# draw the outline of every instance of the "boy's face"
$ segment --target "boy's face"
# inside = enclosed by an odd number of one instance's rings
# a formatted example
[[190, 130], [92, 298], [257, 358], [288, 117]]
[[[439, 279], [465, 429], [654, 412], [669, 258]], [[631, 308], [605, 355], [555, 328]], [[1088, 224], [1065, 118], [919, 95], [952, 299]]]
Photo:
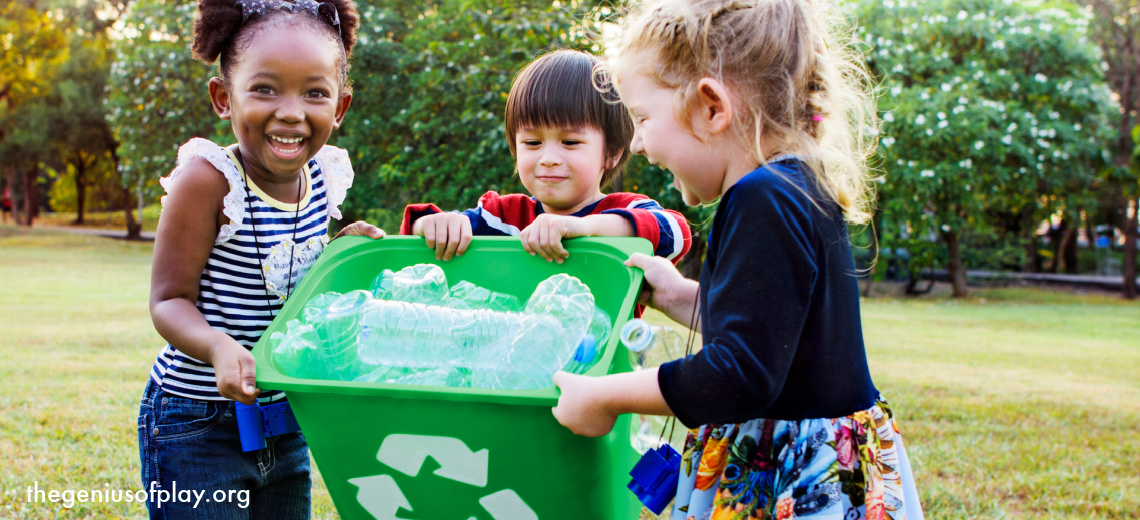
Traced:
[[531, 195], [542, 203], [546, 212], [557, 214], [571, 214], [602, 198], [599, 182], [605, 169], [612, 166], [617, 160], [606, 158], [604, 134], [599, 130], [591, 128], [523, 127], [515, 134], [517, 168], [522, 182]]

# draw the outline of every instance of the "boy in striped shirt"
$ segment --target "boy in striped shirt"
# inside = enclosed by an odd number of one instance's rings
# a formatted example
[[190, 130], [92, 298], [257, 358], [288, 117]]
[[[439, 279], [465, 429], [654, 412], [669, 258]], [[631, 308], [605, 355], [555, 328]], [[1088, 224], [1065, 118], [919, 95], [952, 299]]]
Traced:
[[623, 104], [608, 99], [594, 87], [595, 67], [600, 61], [592, 55], [578, 51], [562, 50], [543, 55], [523, 69], [513, 83], [506, 106], [506, 132], [520, 179], [530, 194], [501, 195], [491, 190], [480, 198], [477, 207], [461, 212], [443, 212], [433, 204], [411, 204], [405, 208], [400, 234], [424, 236], [428, 247], [436, 249], [436, 259], [447, 260], [466, 251], [472, 236], [519, 236], [527, 252], [561, 264], [568, 256], [561, 239], [582, 236], [639, 236], [652, 242], [655, 254], [677, 262], [688, 251], [692, 235], [686, 219], [678, 212], [665, 209], [647, 196], [631, 193], [602, 193], [627, 162], [634, 128]]

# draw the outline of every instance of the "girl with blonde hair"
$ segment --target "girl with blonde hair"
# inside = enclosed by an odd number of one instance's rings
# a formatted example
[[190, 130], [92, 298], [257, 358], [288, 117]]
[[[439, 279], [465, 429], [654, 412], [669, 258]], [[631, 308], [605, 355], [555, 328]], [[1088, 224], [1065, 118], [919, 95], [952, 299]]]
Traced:
[[858, 287], [846, 225], [868, 220], [868, 157], [875, 123], [867, 73], [827, 15], [827, 6], [816, 0], [661, 1], [640, 7], [626, 18], [622, 43], [612, 64], [616, 86], [636, 125], [631, 150], [668, 169], [687, 204], [717, 203], [700, 282], [684, 278], [669, 261], [636, 254], [626, 264], [643, 269], [649, 289], [642, 302], [703, 333], [701, 351], [655, 369], [596, 378], [560, 373], [554, 379], [563, 392], [553, 415], [574, 432], [592, 437], [607, 434], [621, 413], [673, 415], [692, 429], [682, 454], [680, 481], [672, 515], [674, 519], [764, 518], [875, 519], [923, 518], [907, 458], [892, 412], [870, 377], [861, 328]]

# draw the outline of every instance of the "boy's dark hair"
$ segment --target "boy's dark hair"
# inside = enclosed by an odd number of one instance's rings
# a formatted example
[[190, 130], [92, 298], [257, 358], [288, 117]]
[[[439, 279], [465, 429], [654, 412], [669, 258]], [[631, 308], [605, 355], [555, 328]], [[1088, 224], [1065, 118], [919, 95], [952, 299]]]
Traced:
[[338, 85], [341, 93], [351, 93], [351, 86], [347, 78], [348, 60], [356, 40], [356, 31], [360, 19], [354, 0], [323, 0], [320, 11], [327, 8], [322, 4], [330, 4], [335, 10], [339, 24], [335, 27], [329, 22], [300, 9], [292, 11], [279, 8], [264, 9], [244, 21], [242, 4], [233, 0], [198, 0], [199, 17], [195, 20], [192, 49], [196, 57], [209, 64], [219, 59], [219, 77], [228, 89], [230, 72], [251, 40], [251, 36], [264, 29], [285, 21], [309, 26], [322, 31], [343, 50], [338, 60]]
[[602, 93], [594, 86], [608, 84], [608, 78], [596, 76], [607, 74], [597, 67], [602, 61], [587, 53], [571, 50], [558, 50], [546, 54], [531, 62], [518, 73], [512, 85], [506, 105], [505, 128], [512, 156], [517, 153], [515, 137], [521, 127], [560, 127], [595, 128], [604, 134], [606, 159], [621, 154], [615, 166], [604, 171], [600, 181], [600, 187], [606, 188], [624, 168], [630, 156], [630, 144], [633, 134], [633, 126], [625, 107], [612, 93]]

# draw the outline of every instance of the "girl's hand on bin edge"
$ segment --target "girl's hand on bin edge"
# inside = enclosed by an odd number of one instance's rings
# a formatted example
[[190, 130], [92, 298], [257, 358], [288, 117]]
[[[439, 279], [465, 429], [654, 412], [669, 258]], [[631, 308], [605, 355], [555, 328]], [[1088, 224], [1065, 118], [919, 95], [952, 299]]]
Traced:
[[596, 378], [559, 371], [554, 374], [553, 382], [561, 391], [558, 404], [552, 411], [558, 421], [576, 434], [591, 437], [597, 437], [608, 434], [613, 428], [617, 418], [616, 414], [607, 409], [604, 391], [606, 387], [605, 378]]
[[235, 341], [231, 340], [230, 344], [217, 346], [212, 361], [215, 373], [217, 387], [221, 396], [249, 405], [253, 404], [260, 392], [255, 383], [255, 359], [249, 351]]
[[383, 230], [367, 222], [358, 220], [342, 228], [333, 238], [334, 240], [343, 236], [367, 236], [374, 239], [381, 239], [386, 235]]
[[651, 256], [640, 253], [635, 253], [623, 264], [627, 266], [641, 268], [644, 272], [645, 284], [639, 298], [639, 303], [660, 310], [664, 310], [670, 307], [677, 299], [674, 293], [676, 288], [687, 280], [668, 259], [657, 256]]

